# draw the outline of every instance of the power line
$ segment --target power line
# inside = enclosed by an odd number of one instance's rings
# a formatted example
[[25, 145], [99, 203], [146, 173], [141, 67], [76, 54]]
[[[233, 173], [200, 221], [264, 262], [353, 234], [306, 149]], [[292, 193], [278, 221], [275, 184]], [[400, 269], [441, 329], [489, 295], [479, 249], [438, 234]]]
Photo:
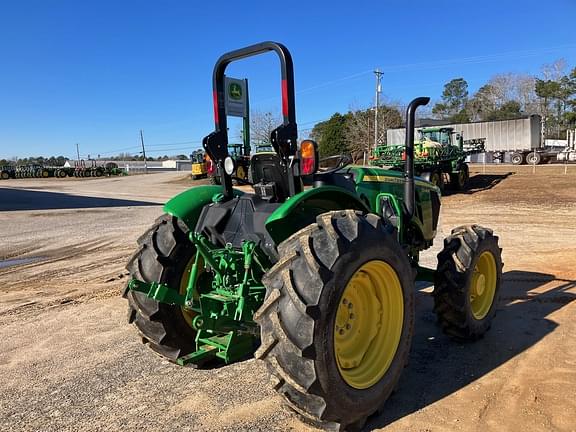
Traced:
[[167, 149], [169, 150], [164, 149], [150, 150], [147, 151], [147, 153], [152, 154], [165, 153], [177, 151], [182, 151], [189, 150], [191, 151], [196, 149], [197, 148], [187, 147], [180, 147], [182, 148]]
[[168, 143], [150, 144], [149, 144], [145, 147], [158, 147], [169, 146], [187, 144], [199, 144], [203, 142], [200, 140], [193, 140], [191, 141], [184, 141]]

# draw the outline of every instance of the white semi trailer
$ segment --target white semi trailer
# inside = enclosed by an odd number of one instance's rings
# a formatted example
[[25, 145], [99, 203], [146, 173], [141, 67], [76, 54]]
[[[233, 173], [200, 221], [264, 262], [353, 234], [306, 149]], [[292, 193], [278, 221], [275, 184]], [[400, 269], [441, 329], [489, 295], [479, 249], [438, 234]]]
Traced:
[[[557, 151], [546, 148], [542, 141], [541, 117], [537, 115], [532, 115], [512, 120], [489, 121], [453, 124], [446, 124], [445, 127], [450, 127], [470, 140], [484, 139], [485, 154], [472, 156], [472, 161], [494, 161], [507, 162], [519, 165], [527, 163], [532, 164], [545, 163], [556, 158]], [[405, 130], [401, 129], [388, 129], [387, 134], [387, 142], [392, 144], [404, 142]], [[420, 127], [438, 125], [438, 123], [429, 124], [424, 120], [420, 123]]]

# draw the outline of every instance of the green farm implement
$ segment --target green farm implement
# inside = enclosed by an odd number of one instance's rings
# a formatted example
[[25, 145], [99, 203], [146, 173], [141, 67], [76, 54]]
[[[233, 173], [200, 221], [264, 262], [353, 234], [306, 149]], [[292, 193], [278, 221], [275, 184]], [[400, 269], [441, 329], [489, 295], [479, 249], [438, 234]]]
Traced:
[[15, 175], [16, 171], [14, 167], [9, 165], [5, 165], [7, 166], [0, 166], [0, 179], [2, 180], [6, 180], [11, 178], [15, 178]]
[[122, 175], [126, 174], [124, 170], [118, 167], [115, 162], [109, 162], [102, 166], [97, 165], [95, 160], [87, 167], [85, 161], [75, 162], [75, 167], [59, 166], [46, 166], [30, 164], [31, 165], [11, 166], [6, 166], [0, 167], [0, 179], [21, 178], [47, 178], [54, 177], [58, 178], [75, 177], [96, 177]]
[[[288, 49], [279, 43], [265, 42], [224, 54], [216, 63], [213, 75], [215, 131], [203, 139], [203, 146], [219, 172], [221, 185], [198, 186], [179, 194], [165, 204], [164, 213], [138, 241], [138, 248], [126, 266], [132, 275], [124, 293], [129, 305], [129, 318], [150, 348], [179, 365], [226, 364], [253, 356], [267, 364], [276, 391], [284, 397], [286, 404], [306, 421], [338, 430], [361, 428], [369, 415], [379, 411], [397, 384], [408, 358], [413, 333], [415, 280], [434, 283], [434, 303], [439, 323], [448, 335], [461, 340], [476, 340], [488, 330], [496, 310], [502, 271], [501, 251], [492, 230], [476, 225], [456, 227], [444, 241], [437, 268], [425, 268], [419, 264], [419, 253], [433, 245], [441, 207], [439, 187], [414, 176], [414, 118], [417, 107], [428, 103], [429, 98], [417, 98], [408, 105], [403, 170], [351, 165], [349, 156], [336, 156], [334, 168], [320, 170], [316, 143], [310, 140], [297, 141], [293, 63]], [[237, 167], [229, 152], [224, 85], [226, 68], [231, 62], [271, 51], [280, 57], [283, 123], [270, 134], [274, 152], [259, 153], [250, 166], [251, 192], [234, 189], [231, 177]]]
[[[414, 168], [417, 175], [431, 182], [442, 190], [446, 182], [445, 176], [448, 175], [450, 187], [456, 190], [461, 190], [465, 188], [469, 178], [469, 168], [465, 159], [472, 154], [484, 152], [484, 139], [478, 139], [465, 141], [460, 133], [456, 133], [453, 128], [445, 127], [431, 127], [419, 129], [419, 140], [415, 143], [414, 162]], [[400, 170], [404, 169], [405, 161], [405, 153], [404, 146], [398, 145], [379, 145], [373, 152], [372, 165], [394, 168]]]

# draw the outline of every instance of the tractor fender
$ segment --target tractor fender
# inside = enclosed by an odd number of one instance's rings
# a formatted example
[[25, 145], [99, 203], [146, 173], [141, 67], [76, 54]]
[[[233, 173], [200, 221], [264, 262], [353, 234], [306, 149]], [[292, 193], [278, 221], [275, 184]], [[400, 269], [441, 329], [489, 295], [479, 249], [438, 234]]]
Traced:
[[[164, 205], [163, 210], [167, 213], [182, 220], [190, 230], [194, 229], [203, 207], [213, 202], [214, 196], [223, 193], [222, 186], [216, 185], [205, 185], [191, 188], [175, 196]], [[244, 194], [241, 190], [233, 189], [234, 196], [239, 196]]]
[[366, 213], [371, 211], [369, 207], [361, 200], [359, 196], [343, 188], [335, 186], [325, 186], [317, 188], [307, 189], [290, 198], [273, 212], [266, 220], [265, 225], [268, 232], [277, 245], [299, 230], [314, 222], [319, 214], [334, 210], [343, 210], [348, 209], [361, 211]]

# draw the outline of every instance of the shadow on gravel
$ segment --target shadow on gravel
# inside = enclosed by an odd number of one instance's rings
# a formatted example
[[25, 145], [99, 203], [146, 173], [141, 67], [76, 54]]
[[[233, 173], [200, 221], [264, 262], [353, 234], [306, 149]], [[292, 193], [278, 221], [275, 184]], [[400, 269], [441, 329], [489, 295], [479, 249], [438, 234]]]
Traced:
[[77, 196], [64, 193], [29, 190], [25, 189], [16, 189], [0, 188], [0, 211], [37, 210], [66, 209], [100, 208], [107, 207], [142, 206], [156, 206], [161, 204], [152, 202], [138, 201], [110, 198]]
[[513, 172], [509, 172], [504, 174], [476, 174], [470, 177], [467, 185], [465, 190], [459, 191], [451, 190], [447, 188], [443, 191], [443, 196], [446, 196], [458, 194], [473, 194], [479, 192], [485, 191], [491, 189], [510, 176], [514, 174]]
[[[490, 331], [481, 339], [472, 343], [457, 343], [448, 338], [436, 324], [436, 318], [432, 310], [433, 300], [431, 295], [418, 291], [416, 298], [416, 311], [415, 330], [409, 362], [399, 382], [398, 389], [387, 402], [381, 415], [370, 419], [366, 426], [365, 431], [381, 428], [436, 402], [466, 386], [497, 368], [537, 343], [555, 330], [558, 324], [546, 318], [550, 314], [576, 300], [576, 295], [567, 291], [576, 287], [576, 281], [558, 279], [549, 274], [519, 271], [512, 271], [504, 273], [500, 304]], [[552, 288], [540, 293], [529, 292], [550, 282], [555, 282]]]

